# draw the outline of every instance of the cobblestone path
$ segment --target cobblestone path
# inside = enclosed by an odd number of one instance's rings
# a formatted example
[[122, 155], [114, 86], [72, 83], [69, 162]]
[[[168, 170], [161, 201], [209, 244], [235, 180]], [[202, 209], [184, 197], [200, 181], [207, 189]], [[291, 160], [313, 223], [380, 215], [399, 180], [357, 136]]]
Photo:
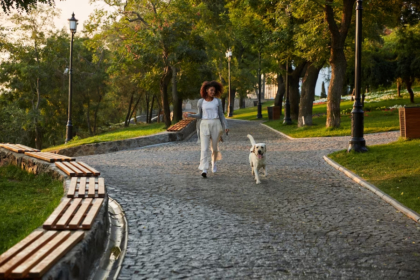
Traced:
[[[286, 139], [256, 122], [230, 121], [231, 131], [229, 140], [223, 144], [222, 151], [224, 159], [218, 164], [219, 172], [202, 179], [197, 168], [199, 161], [199, 147], [194, 137], [189, 141], [79, 158], [100, 170], [106, 179], [109, 194], [121, 204], [125, 211], [129, 225], [128, 250], [119, 279], [218, 279], [222, 278], [237, 279], [326, 279], [420, 279], [420, 227], [373, 194], [359, 186], [324, 162], [322, 156], [333, 151], [346, 148], [350, 137], [340, 137], [294, 140]], [[268, 178], [262, 177], [262, 185], [256, 185], [252, 178], [248, 160], [250, 144], [246, 136], [250, 132], [258, 142], [267, 142]], [[368, 145], [390, 142], [399, 137], [396, 132], [365, 136]]]

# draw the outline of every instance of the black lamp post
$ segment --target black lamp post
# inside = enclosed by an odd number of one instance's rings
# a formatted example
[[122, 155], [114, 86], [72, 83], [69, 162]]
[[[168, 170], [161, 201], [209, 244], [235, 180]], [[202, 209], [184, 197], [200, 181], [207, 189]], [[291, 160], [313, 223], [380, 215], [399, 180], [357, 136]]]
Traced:
[[74, 34], [76, 33], [77, 25], [77, 21], [78, 21], [75, 17], [74, 12], [71, 17], [72, 18], [68, 19], [69, 23], [69, 27], [71, 32], [71, 36], [70, 55], [70, 60], [68, 74], [69, 72], [69, 87], [68, 108], [68, 120], [66, 128], [66, 139], [65, 141], [66, 143], [72, 139], [72, 128], [73, 128], [71, 119], [72, 107], [72, 62], [73, 42]]
[[[289, 58], [287, 58], [286, 65], [286, 86], [285, 84], [286, 91], [285, 110], [285, 115], [284, 119], [283, 124], [289, 125], [293, 123], [292, 122], [290, 115], [290, 109], [289, 90], [289, 79], [288, 75], [289, 71]], [[290, 21], [292, 21], [291, 12], [290, 14], [289, 6], [287, 6], [287, 10], [286, 11], [289, 17], [290, 17]]]
[[262, 112], [261, 95], [261, 60], [261, 51], [260, 49], [258, 54], [259, 56], [258, 79], [258, 91], [259, 89], [258, 98], [258, 105], [257, 110], [258, 108], [257, 118], [260, 119], [262, 118]]
[[289, 90], [289, 76], [288, 78], [289, 66], [288, 64], [289, 62], [287, 58], [286, 67], [286, 82], [285, 80], [286, 86], [285, 84], [286, 91], [285, 110], [285, 115], [284, 119], [283, 124], [289, 125], [293, 123], [292, 122], [290, 115], [290, 109]]
[[232, 94], [231, 89], [231, 76], [230, 65], [232, 54], [232, 53], [231, 49], [228, 49], [226, 53], [226, 56], [228, 60], [228, 85], [229, 89], [228, 96], [229, 100], [228, 117], [232, 117], [233, 115], [233, 108], [232, 99], [233, 99], [231, 95]]
[[349, 142], [349, 146], [348, 151], [353, 150], [359, 152], [366, 152], [367, 150], [365, 140], [363, 136], [364, 132], [364, 112], [362, 108], [361, 97], [361, 62], [362, 40], [362, 0], [357, 0], [356, 15], [356, 27], [355, 60], [355, 99], [352, 112], [352, 123], [351, 134], [352, 138]]

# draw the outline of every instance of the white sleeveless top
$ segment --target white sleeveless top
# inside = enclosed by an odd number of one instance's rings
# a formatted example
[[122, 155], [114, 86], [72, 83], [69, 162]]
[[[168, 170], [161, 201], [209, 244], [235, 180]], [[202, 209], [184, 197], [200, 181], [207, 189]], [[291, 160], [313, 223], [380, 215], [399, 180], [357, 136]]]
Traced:
[[202, 114], [202, 119], [210, 120], [213, 119], [219, 119], [218, 110], [218, 102], [216, 98], [215, 98], [211, 101], [209, 101], [203, 100], [202, 108], [203, 116]]

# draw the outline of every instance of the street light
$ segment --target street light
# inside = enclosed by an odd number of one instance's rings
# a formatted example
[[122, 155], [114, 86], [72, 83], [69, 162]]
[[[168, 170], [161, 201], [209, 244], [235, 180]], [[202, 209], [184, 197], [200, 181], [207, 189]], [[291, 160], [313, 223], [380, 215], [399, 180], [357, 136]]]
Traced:
[[233, 115], [233, 105], [231, 101], [232, 97], [231, 94], [231, 80], [230, 63], [232, 55], [232, 53], [231, 49], [228, 49], [226, 52], [226, 56], [228, 59], [228, 81], [229, 91], [228, 95], [229, 101], [228, 117], [232, 117]]
[[[288, 75], [289, 71], [289, 57], [287, 57], [286, 66], [286, 82], [285, 80], [286, 86], [285, 84], [286, 91], [285, 110], [285, 115], [284, 119], [283, 124], [290, 125], [292, 124], [292, 121], [290, 115], [290, 109], [289, 90], [289, 79]], [[290, 23], [292, 23], [292, 19], [291, 12], [288, 5], [287, 4], [286, 12], [290, 18]]]
[[66, 139], [65, 141], [66, 143], [72, 139], [72, 128], [73, 128], [71, 119], [72, 105], [72, 101], [71, 103], [72, 97], [72, 62], [73, 42], [74, 34], [76, 33], [77, 25], [78, 20], [74, 17], [74, 12], [71, 17], [72, 18], [68, 19], [69, 23], [69, 27], [71, 34], [70, 56], [70, 60], [68, 72], [69, 74], [69, 87], [68, 108], [68, 120], [66, 128]]
[[259, 49], [258, 56], [259, 61], [258, 68], [258, 87], [259, 91], [258, 96], [258, 109], [257, 118], [260, 119], [263, 117], [262, 114], [261, 94], [261, 49]]
[[352, 138], [349, 142], [349, 146], [348, 151], [353, 150], [359, 152], [366, 152], [367, 150], [365, 140], [363, 136], [364, 130], [364, 112], [362, 108], [361, 99], [361, 70], [362, 32], [362, 0], [357, 0], [356, 15], [356, 29], [355, 62], [355, 99], [352, 112], [352, 123], [351, 134]]
[[290, 115], [290, 110], [289, 91], [289, 76], [288, 78], [289, 67], [288, 62], [289, 64], [289, 60], [287, 58], [286, 65], [286, 78], [285, 85], [286, 91], [285, 110], [285, 115], [284, 119], [283, 124], [289, 125], [293, 123], [292, 122]]

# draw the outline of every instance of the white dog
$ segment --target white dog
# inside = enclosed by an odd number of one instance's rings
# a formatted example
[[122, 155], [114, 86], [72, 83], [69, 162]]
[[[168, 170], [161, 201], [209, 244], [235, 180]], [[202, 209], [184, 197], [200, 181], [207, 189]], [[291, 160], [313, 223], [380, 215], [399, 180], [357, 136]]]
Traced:
[[265, 178], [267, 175], [266, 162], [265, 158], [266, 150], [266, 144], [264, 143], [260, 143], [256, 144], [254, 139], [249, 133], [247, 136], [250, 140], [252, 147], [250, 150], [249, 160], [252, 171], [252, 175], [253, 175], [256, 181], [256, 184], [261, 184], [261, 183], [258, 172], [260, 168], [264, 168], [264, 174]]

